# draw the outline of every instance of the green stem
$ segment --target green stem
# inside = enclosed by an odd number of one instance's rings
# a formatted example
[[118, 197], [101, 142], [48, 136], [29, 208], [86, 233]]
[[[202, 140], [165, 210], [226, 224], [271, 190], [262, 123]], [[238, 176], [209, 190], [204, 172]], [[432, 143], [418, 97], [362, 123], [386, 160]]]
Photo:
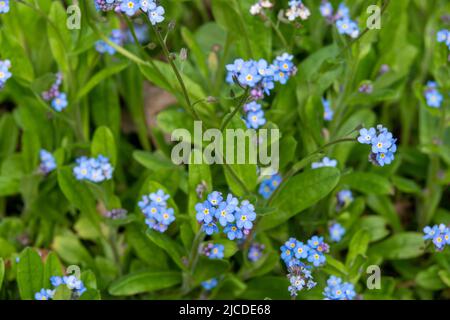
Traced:
[[229, 123], [240, 109], [244, 106], [247, 101], [249, 97], [249, 87], [247, 87], [241, 99], [238, 104], [234, 109], [226, 118], [221, 126], [220, 131], [223, 132], [226, 128]]
[[287, 41], [283, 34], [281, 32], [278, 25], [274, 23], [271, 17], [268, 17], [268, 20], [270, 23], [275, 32], [282, 42], [284, 47], [288, 49], [290, 49], [290, 46]]
[[190, 100], [189, 95], [182, 77], [171, 56], [167, 46], [163, 38], [162, 37], [160, 32], [157, 27], [153, 26], [150, 21], [148, 17], [147, 17], [146, 21], [153, 29], [162, 48], [164, 54], [169, 63], [173, 70], [179, 83], [181, 88], [188, 107], [191, 113], [195, 120], [200, 120], [200, 118], [197, 113], [195, 109], [193, 107]]

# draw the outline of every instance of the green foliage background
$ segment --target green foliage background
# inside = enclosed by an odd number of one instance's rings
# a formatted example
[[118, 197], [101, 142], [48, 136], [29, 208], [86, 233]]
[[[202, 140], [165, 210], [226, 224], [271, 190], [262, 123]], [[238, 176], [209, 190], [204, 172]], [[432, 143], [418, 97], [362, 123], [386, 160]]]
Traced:
[[[284, 86], [279, 86], [267, 101], [269, 126], [281, 129], [281, 173], [295, 173], [269, 204], [257, 195], [256, 170], [254, 166], [193, 165], [176, 167], [170, 160], [171, 144], [166, 137], [176, 128], [192, 129], [190, 113], [178, 111], [187, 106], [180, 87], [152, 31], [149, 40], [157, 45], [141, 48], [129, 43], [113, 57], [99, 55], [95, 50], [95, 42], [115, 28], [126, 26], [124, 19], [112, 13], [101, 18], [89, 1], [79, 1], [82, 11], [81, 30], [66, 29], [66, 8], [72, 1], [24, 1], [27, 5], [13, 1], [10, 13], [0, 16], [0, 59], [11, 59], [13, 76], [0, 94], [0, 299], [32, 299], [41, 288], [50, 286], [49, 276], [62, 274], [68, 265], [80, 265], [82, 279], [89, 289], [80, 299], [178, 299], [182, 298], [239, 299], [288, 299], [286, 271], [279, 257], [279, 246], [291, 236], [303, 241], [315, 234], [326, 235], [328, 223], [337, 219], [347, 230], [344, 240], [332, 246], [325, 266], [315, 273], [318, 286], [309, 292], [301, 293], [298, 299], [321, 299], [327, 276], [333, 274], [353, 283], [364, 299], [448, 299], [450, 295], [450, 251], [437, 252], [422, 240], [423, 226], [438, 223], [449, 224], [450, 141], [449, 114], [450, 71], [447, 46], [436, 43], [436, 31], [449, 28], [450, 3], [445, 0], [392, 0], [383, 14], [381, 30], [369, 30], [357, 42], [350, 42], [325, 23], [318, 10], [319, 1], [304, 1], [313, 14], [300, 28], [280, 22], [280, 31], [288, 41], [287, 49], [271, 26], [248, 13], [253, 0], [162, 0], [166, 13], [163, 35], [169, 21], [175, 21], [175, 28], [168, 32], [167, 42], [186, 85], [191, 101], [196, 101], [195, 110], [206, 126], [219, 128], [224, 118], [237, 104], [242, 91], [224, 83], [225, 65], [236, 58], [272, 60], [276, 55], [286, 51], [294, 53], [299, 73]], [[266, 245], [264, 257], [255, 264], [248, 261], [245, 248], [223, 238], [217, 241], [225, 245], [225, 258], [217, 261], [200, 258], [194, 269], [187, 260], [198, 244], [194, 237], [199, 228], [195, 221], [196, 188], [204, 180], [208, 190], [230, 191], [253, 202], [259, 214], [255, 240]], [[380, 168], [367, 162], [368, 149], [355, 143], [341, 143], [321, 150], [326, 143], [346, 136], [361, 124], [368, 127], [380, 123], [385, 124], [400, 140], [394, 164]], [[161, 188], [169, 192], [177, 220], [165, 235], [148, 231], [136, 203], [142, 196]], [[73, 160], [79, 155], [107, 155], [115, 166], [114, 180], [99, 185], [79, 182], [72, 175]], [[149, 126], [144, 113], [145, 80], [172, 94], [178, 101], [154, 116], [156, 125]], [[51, 85], [58, 70], [64, 73], [64, 91], [68, 93], [69, 106], [63, 113], [57, 113], [39, 97]], [[423, 85], [434, 78], [446, 97], [442, 109], [427, 108], [423, 95]], [[37, 172], [40, 148], [54, 151], [58, 170], [45, 177]], [[347, 0], [352, 17], [357, 17], [361, 28], [365, 27], [367, 5], [383, 1]], [[381, 290], [368, 290], [366, 284], [368, 265], [380, 265], [382, 273]], [[336, 212], [336, 192], [344, 188], [352, 189], [355, 201], [342, 211]], [[130, 212], [125, 220], [111, 221], [100, 215], [102, 208], [110, 209], [124, 207]], [[310, 163], [324, 155], [338, 159], [338, 168], [309, 169]], [[329, 98], [335, 111], [335, 118], [329, 125], [323, 122], [321, 96]], [[201, 289], [200, 282], [220, 276], [219, 285], [210, 294]], [[374, 92], [369, 95], [358, 93], [358, 87], [365, 79], [373, 82]], [[276, 20], [278, 10], [287, 8], [287, 1], [278, 1], [270, 19]], [[189, 59], [181, 61], [178, 52], [187, 47]], [[380, 66], [388, 64], [391, 71], [379, 77]], [[231, 169], [243, 180], [245, 188], [236, 181]], [[58, 292], [57, 298], [68, 298], [68, 292]], [[230, 125], [240, 125], [237, 116]]]

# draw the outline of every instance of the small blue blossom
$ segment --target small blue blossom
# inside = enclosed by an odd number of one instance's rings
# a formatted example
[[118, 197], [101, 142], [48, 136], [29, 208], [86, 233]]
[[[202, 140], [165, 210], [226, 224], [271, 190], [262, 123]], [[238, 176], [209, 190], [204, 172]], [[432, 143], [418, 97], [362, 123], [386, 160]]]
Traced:
[[356, 295], [353, 284], [345, 282], [342, 282], [342, 279], [335, 276], [331, 276], [327, 281], [327, 286], [324, 290], [323, 294], [326, 300], [353, 300]]
[[[117, 52], [114, 48], [104, 41], [102, 40], [98, 40], [95, 45], [97, 52], [101, 53], [102, 54], [106, 53], [110, 55], [113, 55]], [[122, 45], [125, 38], [126, 37], [121, 30], [117, 29], [116, 29], [114, 30], [113, 30], [110, 37], [109, 36], [109, 40], [117, 45]]]
[[94, 0], [95, 6], [98, 12], [99, 11], [105, 11], [103, 12], [115, 10], [118, 8], [121, 1], [122, 0]]
[[343, 228], [341, 224], [335, 222], [329, 227], [329, 231], [330, 239], [334, 242], [340, 242], [346, 231], [344, 227]]
[[450, 51], [450, 31], [446, 29], [443, 29], [437, 32], [437, 41], [440, 43], [445, 43], [448, 47]]
[[331, 109], [329, 101], [323, 98], [322, 99], [322, 103], [324, 110], [324, 112], [323, 117], [325, 121], [330, 121], [332, 120], [334, 115], [334, 111]]
[[138, 203], [138, 205], [142, 212], [145, 216], [145, 222], [149, 228], [162, 233], [166, 231], [171, 224], [176, 220], [174, 210], [175, 209], [167, 207], [167, 201], [170, 197], [169, 195], [165, 194], [163, 190], [160, 189], [155, 192], [148, 195], [144, 195]]
[[215, 214], [215, 208], [208, 202], [206, 201], [202, 203], [198, 203], [195, 207], [196, 212], [196, 218], [199, 223], [207, 223], [205, 224], [211, 223]]
[[12, 77], [12, 73], [8, 70], [11, 68], [11, 62], [8, 60], [0, 60], [0, 89], [2, 89], [5, 85], [8, 79], [9, 79]]
[[77, 165], [74, 167], [73, 172], [77, 180], [87, 180], [96, 183], [102, 182], [107, 180], [111, 180], [114, 169], [110, 163], [108, 158], [100, 155], [96, 158], [79, 157], [76, 161]]
[[140, 8], [140, 0], [122, 0], [121, 4], [120, 5], [120, 9], [124, 14], [125, 12], [128, 16], [132, 16], [135, 15]]
[[39, 168], [40, 170], [43, 174], [47, 174], [51, 172], [56, 169], [57, 165], [55, 159], [51, 153], [43, 149], [41, 149], [39, 154], [40, 156], [40, 164]]
[[10, 10], [10, 5], [9, 0], [0, 0], [0, 14], [8, 13]]
[[59, 112], [60, 112], [66, 108], [68, 104], [67, 97], [68, 96], [64, 93], [60, 93], [57, 97], [55, 97], [51, 103], [52, 108], [56, 111]]
[[248, 257], [249, 261], [254, 262], [256, 262], [261, 259], [265, 246], [261, 244], [257, 243], [253, 243], [250, 247], [248, 253]]
[[208, 243], [207, 245], [202, 248], [202, 253], [210, 259], [222, 259], [224, 256], [224, 246], [225, 245]]
[[328, 158], [329, 157], [325, 157], [319, 162], [313, 162], [311, 166], [313, 170], [314, 169], [325, 167], [336, 167], [337, 165], [337, 160]]
[[218, 280], [216, 278], [212, 278], [212, 279], [205, 281], [201, 283], [202, 286], [205, 290], [210, 291], [216, 287], [218, 283]]
[[378, 166], [383, 166], [391, 163], [394, 159], [394, 155], [397, 150], [396, 140], [393, 136], [387, 129], [378, 124], [377, 129], [373, 128], [368, 129], [368, 130], [364, 128], [360, 130], [360, 136], [358, 137], [358, 141], [363, 144], [371, 144], [371, 152], [369, 155], [369, 161]]
[[158, 24], [164, 21], [165, 17], [164, 18], [165, 10], [162, 6], [158, 6], [152, 10], [149, 10], [148, 12], [148, 16], [153, 26], [154, 25]]
[[325, 1], [327, 2], [322, 2], [320, 6], [320, 11], [322, 16], [328, 18], [332, 17], [333, 15], [333, 7], [330, 2]]
[[62, 285], [64, 285], [75, 294], [79, 297], [87, 290], [83, 282], [75, 276], [71, 275], [72, 276], [62, 276], [64, 277], [56, 276], [52, 276], [50, 279], [51, 285], [55, 288], [54, 290], [46, 289], [42, 289], [34, 295], [36, 300], [49, 300], [53, 299], [56, 290], [55, 289]]
[[441, 251], [445, 248], [446, 245], [450, 245], [450, 228], [448, 227], [444, 224], [439, 224], [441, 225], [435, 225], [431, 227], [430, 226], [426, 226], [423, 230], [424, 234], [424, 240], [431, 240], [434, 245], [436, 249], [436, 250]]
[[202, 225], [202, 229], [207, 235], [211, 235], [219, 232], [219, 230], [217, 226], [214, 222], [209, 222], [211, 223], [205, 223]]
[[215, 212], [215, 216], [218, 221], [219, 221], [220, 225], [224, 226], [224, 227], [228, 224], [234, 221], [235, 221], [234, 210], [235, 212], [235, 207], [231, 205], [229, 205], [225, 202], [221, 202], [216, 211]]
[[55, 290], [43, 289], [42, 289], [34, 295], [36, 301], [37, 300], [49, 300], [53, 299], [55, 292]]
[[140, 6], [141, 10], [145, 12], [146, 13], [151, 12], [151, 11], [156, 9], [157, 5], [156, 4], [153, 0], [140, 0]]
[[[291, 76], [295, 74], [297, 70], [293, 63], [293, 56], [286, 53], [279, 56], [270, 64], [265, 60], [261, 59], [257, 61], [253, 60], [244, 61], [243, 59], [236, 59], [233, 63], [226, 66], [228, 72], [226, 80], [229, 84], [233, 83], [233, 77], [237, 78], [241, 85], [250, 87], [253, 99], [258, 100], [263, 98], [264, 94], [269, 95], [271, 91], [274, 87], [276, 82], [280, 82], [281, 84], [285, 84]], [[255, 112], [260, 110], [248, 110]]]
[[253, 228], [253, 223], [252, 223], [256, 218], [256, 213], [255, 213], [253, 205], [248, 202], [250, 201], [245, 200], [241, 202], [241, 207], [236, 209], [236, 223], [237, 227], [249, 230]]
[[247, 114], [246, 121], [245, 121], [248, 128], [255, 129], [257, 129], [264, 125], [266, 122], [265, 115], [263, 111], [261, 109], [260, 111], [254, 112], [250, 112]]
[[295, 258], [300, 259], [305, 259], [308, 257], [310, 249], [310, 247], [302, 242], [298, 241], [296, 241], [295, 250], [294, 252]]
[[443, 95], [439, 92], [438, 87], [436, 83], [432, 81], [429, 81], [426, 86], [424, 94], [425, 96], [426, 102], [429, 107], [436, 108], [440, 108], [442, 104], [443, 100]]
[[375, 128], [370, 128], [369, 130], [365, 128], [363, 128], [359, 131], [360, 135], [358, 138], [358, 141], [363, 144], [372, 144], [372, 139], [376, 136], [376, 132]]
[[276, 174], [264, 179], [263, 179], [259, 187], [259, 194], [263, 196], [263, 198], [268, 199], [278, 187], [282, 181], [282, 177], [278, 174]]
[[353, 200], [353, 195], [351, 191], [352, 190], [342, 190], [337, 193], [338, 208], [337, 209], [339, 210], [344, 207], [350, 204]]
[[170, 197], [170, 196], [165, 194], [163, 190], [159, 190], [155, 193], [150, 194], [149, 199], [155, 203], [160, 206], [166, 206], [167, 202], [166, 202]]
[[224, 228], [224, 232], [227, 236], [229, 240], [242, 239], [244, 235], [242, 230], [235, 225], [237, 224], [229, 224]]
[[210, 194], [209, 194], [207, 198], [211, 205], [213, 206], [217, 206], [222, 202], [223, 198], [221, 193], [216, 191], [215, 191]]

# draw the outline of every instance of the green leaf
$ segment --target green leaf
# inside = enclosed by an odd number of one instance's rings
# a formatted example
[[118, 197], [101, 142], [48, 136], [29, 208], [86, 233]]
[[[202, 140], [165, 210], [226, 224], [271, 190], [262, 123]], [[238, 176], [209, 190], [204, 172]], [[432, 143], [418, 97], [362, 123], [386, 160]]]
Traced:
[[114, 136], [110, 129], [104, 126], [97, 128], [94, 134], [92, 142], [91, 149], [92, 156], [96, 157], [102, 155], [108, 158], [113, 166], [115, 166], [117, 162], [117, 150], [115, 141]]
[[150, 268], [157, 270], [166, 270], [168, 266], [166, 254], [162, 251], [160, 247], [158, 246], [146, 236], [145, 232], [142, 231], [137, 223], [133, 223], [128, 225], [126, 229], [126, 238], [129, 245], [133, 248], [135, 253], [140, 259], [144, 261], [148, 264]]
[[272, 205], [278, 209], [277, 213], [262, 217], [258, 227], [261, 231], [273, 228], [285, 222], [295, 215], [310, 207], [329, 194], [336, 186], [340, 177], [339, 169], [327, 167], [307, 171], [291, 178], [275, 197]]
[[385, 240], [372, 246], [367, 253], [370, 255], [377, 255], [384, 258], [388, 260], [407, 259], [415, 258], [421, 256], [424, 252], [425, 245], [422, 234], [414, 232], [404, 232], [396, 234]]
[[78, 92], [76, 100], [79, 100], [89, 93], [93, 89], [102, 82], [113, 75], [119, 73], [123, 70], [130, 64], [126, 61], [103, 68], [97, 73], [89, 79], [89, 80]]
[[186, 267], [182, 261], [182, 247], [174, 240], [166, 234], [154, 230], [148, 229], [147, 234], [151, 241], [159, 247], [168, 253], [169, 257], [182, 269], [186, 269]]
[[406, 193], [417, 194], [418, 194], [422, 191], [420, 187], [415, 181], [398, 176], [392, 176], [392, 181], [395, 187], [399, 190]]
[[445, 283], [442, 281], [440, 276], [439, 275], [440, 269], [438, 266], [434, 265], [429, 268], [418, 273], [415, 279], [416, 284], [421, 287], [428, 290], [441, 290], [447, 287]]
[[64, 272], [63, 267], [57, 256], [54, 252], [50, 252], [46, 259], [44, 268], [43, 285], [44, 288], [51, 288], [51, 284], [50, 279], [53, 276], [63, 276]]
[[330, 255], [326, 255], [326, 263], [323, 267], [322, 270], [330, 275], [334, 275], [338, 276], [345, 277], [348, 275], [348, 271], [345, 265], [340, 261], [334, 258]]
[[156, 152], [152, 153], [138, 150], [133, 153], [133, 158], [139, 163], [146, 168], [153, 171], [164, 170], [170, 169], [173, 170], [178, 170], [178, 168], [169, 158], [165, 157], [162, 153]]
[[72, 235], [65, 235], [61, 236], [55, 236], [52, 246], [54, 249], [63, 260], [70, 264], [81, 264], [93, 266], [95, 265], [93, 260], [87, 249], [86, 249], [78, 238]]
[[196, 267], [194, 271], [193, 277], [195, 286], [200, 285], [201, 282], [206, 281], [213, 278], [218, 277], [226, 273], [230, 266], [228, 261], [224, 260], [212, 260], [203, 256], [200, 256]]
[[30, 248], [26, 248], [20, 255], [20, 260], [18, 264], [17, 273], [17, 281], [19, 289], [20, 297], [24, 300], [30, 300], [34, 299], [35, 293], [39, 292], [43, 287], [44, 266], [40, 256], [34, 249]]
[[366, 194], [381, 194], [386, 195], [392, 193], [392, 187], [389, 182], [388, 179], [378, 174], [367, 172], [353, 172], [342, 176], [340, 184], [348, 187], [351, 189], [357, 190]]
[[386, 227], [386, 219], [382, 217], [378, 216], [366, 216], [361, 218], [358, 222], [356, 229], [359, 230], [366, 230], [370, 236], [370, 241], [373, 242], [380, 240], [387, 236], [390, 232]]
[[155, 272], [141, 271], [139, 272], [135, 272], [118, 279], [111, 284], [108, 290], [111, 295], [116, 296], [128, 296], [143, 293], [155, 291], [172, 287], [181, 283], [182, 278], [180, 272]]
[[58, 182], [61, 189], [63, 193], [66, 197], [74, 206], [78, 208], [89, 216], [91, 220], [96, 221], [99, 219], [96, 208], [96, 203], [95, 199], [89, 189], [81, 182], [76, 180], [70, 167], [64, 167], [58, 170]]
[[70, 30], [66, 27], [67, 14], [61, 2], [55, 1], [52, 4], [48, 17], [51, 22], [48, 22], [47, 27], [48, 40], [50, 45], [51, 51], [61, 70], [65, 72], [69, 71], [70, 60], [68, 57], [68, 53], [71, 49], [72, 45], [72, 42]]
[[356, 232], [353, 236], [350, 242], [349, 246], [349, 250], [347, 254], [346, 263], [346, 267], [351, 267], [353, 263], [354, 263], [357, 256], [360, 255], [365, 256], [369, 243], [370, 239], [370, 235], [366, 230], [362, 229]]
[[99, 291], [94, 289], [87, 289], [82, 295], [79, 299], [82, 300], [90, 300], [88, 301], [97, 300], [101, 300], [101, 296]]

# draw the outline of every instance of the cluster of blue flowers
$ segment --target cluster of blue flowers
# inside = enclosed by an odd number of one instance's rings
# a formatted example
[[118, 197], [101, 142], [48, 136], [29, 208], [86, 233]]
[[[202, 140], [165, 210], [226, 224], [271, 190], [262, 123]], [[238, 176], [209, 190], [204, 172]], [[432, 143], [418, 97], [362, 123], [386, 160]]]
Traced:
[[8, 13], [10, 9], [10, 5], [9, 0], [0, 0], [0, 14]]
[[229, 193], [225, 201], [220, 192], [215, 191], [208, 195], [207, 200], [202, 203], [198, 203], [195, 207], [197, 221], [202, 224], [202, 229], [208, 236], [219, 232], [218, 224], [223, 227], [223, 231], [230, 240], [241, 239], [248, 235], [253, 227], [253, 222], [256, 218], [256, 215], [254, 207], [248, 200], [244, 200], [239, 204], [239, 200]]
[[0, 60], [0, 89], [3, 89], [8, 79], [11, 78], [12, 75], [10, 71], [8, 70], [11, 68], [11, 64], [10, 60]]
[[330, 106], [330, 102], [324, 98], [322, 98], [322, 103], [324, 110], [324, 112], [323, 117], [325, 121], [330, 121], [332, 120], [334, 115], [334, 111], [332, 110]]
[[226, 248], [223, 246], [225, 245], [209, 243], [202, 247], [201, 252], [204, 255], [210, 259], [220, 259], [224, 258], [224, 249]]
[[107, 11], [116, 10], [118, 7], [121, 1], [122, 0], [94, 0], [95, 6], [98, 11], [102, 11], [106, 12]]
[[63, 77], [62, 72], [61, 74], [60, 72], [56, 74], [56, 80], [49, 90], [42, 93], [42, 98], [47, 102], [51, 101], [51, 105], [54, 110], [58, 112], [60, 112], [65, 109], [68, 105], [67, 96], [64, 92], [60, 92], [60, 87], [62, 83]]
[[329, 233], [330, 239], [334, 242], [340, 242], [346, 231], [344, 227], [340, 224], [336, 222], [333, 222], [329, 227]]
[[353, 284], [347, 282], [343, 282], [342, 279], [335, 276], [330, 276], [327, 282], [327, 286], [324, 290], [323, 294], [325, 298], [323, 300], [353, 300], [356, 295]]
[[253, 129], [257, 129], [264, 125], [266, 122], [264, 111], [262, 109], [261, 105], [254, 101], [252, 101], [244, 106], [243, 110], [247, 113], [244, 119], [245, 122], [247, 127]]
[[375, 128], [365, 129], [366, 128], [361, 129], [359, 133], [358, 141], [362, 144], [367, 144], [371, 145], [371, 152], [369, 155], [369, 160], [374, 164], [379, 166], [383, 166], [386, 164], [390, 164], [394, 159], [394, 155], [397, 149], [396, 143], [397, 139], [393, 138], [393, 134], [381, 125], [379, 125]]
[[360, 31], [357, 23], [350, 18], [350, 12], [348, 7], [343, 3], [340, 4], [337, 11], [334, 13], [333, 7], [331, 3], [327, 1], [323, 1], [320, 7], [320, 11], [322, 16], [326, 18], [330, 23], [335, 23], [339, 33], [348, 35], [353, 38], [358, 38]]
[[157, 4], [156, 0], [94, 0], [97, 11], [113, 11], [120, 12], [124, 13], [129, 16], [133, 16], [139, 12], [140, 10], [146, 14], [153, 25], [160, 23], [165, 19], [164, 17], [165, 11], [163, 7]]
[[262, 256], [265, 248], [266, 247], [262, 244], [256, 243], [252, 243], [249, 249], [248, 253], [248, 257], [249, 261], [254, 262], [256, 262], [261, 259]]
[[218, 283], [218, 280], [215, 278], [211, 278], [213, 279], [210, 279], [201, 283], [202, 286], [205, 290], [210, 291], [216, 287]]
[[171, 197], [165, 194], [163, 190], [159, 190], [155, 193], [151, 193], [150, 195], [144, 195], [141, 201], [139, 201], [138, 205], [141, 210], [146, 217], [145, 221], [149, 228], [158, 231], [162, 233], [166, 231], [170, 225], [175, 219], [174, 208], [167, 208], [167, 200]]
[[276, 174], [264, 179], [263, 179], [259, 187], [259, 193], [264, 199], [268, 199], [278, 187], [281, 183], [282, 179], [281, 175], [277, 174]]
[[43, 149], [41, 149], [39, 154], [40, 156], [40, 164], [39, 169], [42, 173], [46, 175], [56, 169], [57, 165], [55, 159], [51, 153]]
[[264, 94], [269, 95], [272, 89], [274, 89], [275, 81], [285, 85], [291, 76], [295, 75], [297, 69], [293, 63], [293, 56], [285, 53], [283, 55], [279, 56], [270, 65], [266, 60], [262, 59], [258, 61], [253, 60], [245, 61], [242, 59], [236, 59], [233, 64], [230, 64], [226, 66], [228, 72], [226, 80], [229, 83], [233, 83], [233, 77], [236, 77], [241, 85], [251, 88], [251, 94], [254, 99], [257, 100], [264, 98]]
[[311, 14], [309, 9], [302, 3], [302, 0], [291, 0], [288, 2], [289, 8], [285, 14], [289, 21], [293, 21], [299, 18], [302, 20], [307, 20]]
[[76, 161], [77, 165], [74, 167], [73, 172], [77, 180], [87, 180], [95, 183], [99, 183], [108, 180], [112, 179], [112, 176], [114, 169], [110, 163], [108, 158], [101, 155], [96, 158], [89, 158], [84, 156], [77, 159]]
[[351, 191], [352, 190], [343, 189], [345, 190], [342, 190], [337, 193], [337, 209], [338, 211], [343, 208], [350, 204], [353, 200], [353, 195]]
[[75, 297], [79, 297], [87, 290], [83, 282], [75, 276], [71, 275], [72, 276], [65, 276], [61, 277], [57, 276], [50, 277], [50, 281], [54, 288], [52, 289], [42, 289], [35, 294], [35, 300], [50, 300], [54, 297], [56, 289], [57, 288], [62, 285], [66, 285], [69, 290], [71, 290]]
[[438, 108], [440, 108], [443, 101], [443, 97], [441, 93], [439, 92], [438, 87], [436, 82], [432, 81], [428, 81], [425, 90], [424, 95], [425, 93], [426, 102], [429, 107]]
[[[101, 53], [102, 54], [106, 53], [110, 55], [114, 55], [116, 53], [116, 49], [114, 48], [106, 42], [102, 40], [98, 40], [95, 45], [97, 52]], [[111, 33], [109, 40], [114, 43], [118, 45], [122, 45], [124, 41], [124, 36], [123, 32], [119, 29], [114, 29]]]
[[323, 237], [314, 236], [308, 240], [306, 244], [294, 238], [290, 238], [281, 248], [281, 258], [285, 263], [289, 271], [288, 275], [291, 284], [288, 289], [292, 296], [297, 296], [298, 291], [304, 290], [305, 286], [308, 290], [312, 288], [316, 285], [311, 274], [312, 266], [305, 263], [307, 261], [311, 263], [314, 267], [318, 267], [324, 265], [326, 261], [325, 253], [329, 252], [329, 246], [323, 241]]
[[433, 243], [435, 247], [438, 251], [442, 251], [446, 245], [450, 245], [450, 228], [443, 224], [439, 224], [441, 225], [428, 226], [423, 229], [423, 231], [425, 234], [423, 238], [426, 240], [432, 240]]
[[441, 29], [443, 30], [438, 31], [437, 36], [437, 41], [440, 43], [445, 43], [448, 47], [450, 51], [450, 30], [445, 29]]
[[149, 19], [153, 25], [155, 25], [164, 21], [164, 17], [165, 11], [162, 6], [158, 6], [154, 0], [121, 0], [120, 9], [121, 11], [129, 16], [134, 16], [140, 9], [148, 15]]
[[314, 169], [325, 167], [336, 167], [337, 165], [337, 160], [328, 158], [329, 157], [325, 157], [319, 162], [313, 162], [311, 166], [313, 170]]

